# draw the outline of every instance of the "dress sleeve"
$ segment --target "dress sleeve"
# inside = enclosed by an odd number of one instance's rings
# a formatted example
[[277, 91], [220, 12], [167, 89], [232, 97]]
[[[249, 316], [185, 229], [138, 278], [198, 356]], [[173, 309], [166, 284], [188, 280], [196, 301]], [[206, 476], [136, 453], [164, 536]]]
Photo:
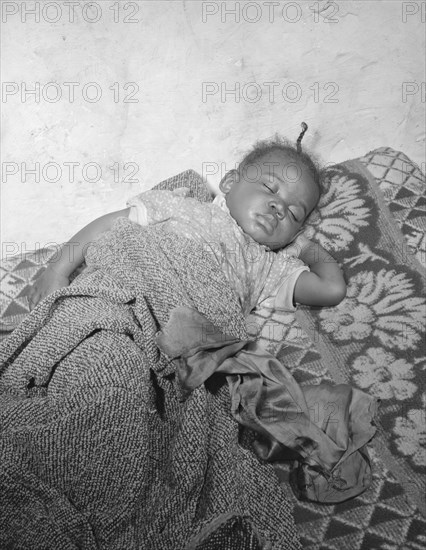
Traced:
[[264, 287], [258, 301], [258, 305], [270, 307], [276, 310], [287, 311], [292, 312], [296, 311], [296, 306], [294, 303], [294, 290], [298, 277], [305, 271], [310, 271], [309, 267], [296, 257], [288, 255], [285, 251], [279, 251], [276, 255]]
[[178, 210], [179, 205], [187, 194], [187, 188], [179, 188], [173, 191], [167, 190], [149, 190], [127, 200], [126, 206], [130, 207], [129, 219], [141, 225], [146, 225], [158, 223], [166, 220], [172, 217], [174, 213]]
[[126, 205], [130, 207], [129, 216], [129, 220], [142, 226], [147, 225], [147, 209], [144, 203], [141, 201], [136, 204], [130, 204], [130, 199]]

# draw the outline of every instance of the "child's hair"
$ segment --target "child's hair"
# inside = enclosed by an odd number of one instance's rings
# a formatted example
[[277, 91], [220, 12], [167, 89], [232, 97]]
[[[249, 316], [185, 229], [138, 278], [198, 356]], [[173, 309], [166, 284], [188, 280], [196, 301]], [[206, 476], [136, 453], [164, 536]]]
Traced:
[[302, 131], [299, 136], [295, 146], [287, 139], [276, 133], [272, 138], [256, 142], [251, 150], [243, 158], [239, 164], [238, 171], [240, 174], [245, 166], [255, 163], [258, 159], [271, 152], [276, 150], [284, 152], [290, 156], [294, 160], [299, 161], [306, 165], [311, 172], [321, 194], [322, 190], [321, 179], [322, 170], [319, 162], [313, 155], [302, 151], [301, 146], [301, 141], [308, 127], [306, 123], [302, 123]]

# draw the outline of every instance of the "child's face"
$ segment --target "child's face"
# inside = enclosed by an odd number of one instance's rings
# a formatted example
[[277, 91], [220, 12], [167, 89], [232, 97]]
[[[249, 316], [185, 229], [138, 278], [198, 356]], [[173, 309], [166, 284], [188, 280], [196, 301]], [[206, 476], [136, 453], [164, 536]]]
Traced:
[[294, 159], [286, 153], [278, 150], [268, 153], [256, 161], [253, 165], [244, 167], [240, 176], [235, 170], [225, 176], [220, 185], [221, 191], [226, 194], [226, 203], [232, 216], [243, 230], [259, 243], [266, 245], [272, 249], [279, 249], [290, 243], [295, 237], [303, 225], [306, 218], [316, 205], [319, 199], [319, 190], [308, 167]]

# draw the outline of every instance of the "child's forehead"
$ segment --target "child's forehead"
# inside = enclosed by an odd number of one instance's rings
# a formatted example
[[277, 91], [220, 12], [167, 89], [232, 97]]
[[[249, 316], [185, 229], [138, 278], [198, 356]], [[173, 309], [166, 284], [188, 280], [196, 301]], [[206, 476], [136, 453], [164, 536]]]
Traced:
[[269, 151], [253, 159], [242, 163], [240, 167], [240, 172], [254, 174], [261, 176], [268, 175], [275, 176], [284, 180], [291, 179], [291, 173], [296, 173], [301, 174], [307, 172], [307, 167], [303, 162], [290, 152], [279, 150], [272, 150], [274, 151]]
[[272, 150], [259, 157], [258, 162], [266, 168], [264, 169], [272, 169], [275, 165], [276, 167], [280, 166], [284, 167], [293, 166], [298, 166], [302, 167], [303, 163], [292, 154], [291, 152], [282, 150]]
[[311, 171], [305, 163], [290, 152], [280, 150], [268, 152], [259, 157], [255, 160], [246, 164], [243, 168], [243, 174], [250, 176], [249, 179], [264, 176], [278, 180], [279, 183], [285, 185], [291, 184], [301, 180], [311, 179], [312, 175]]

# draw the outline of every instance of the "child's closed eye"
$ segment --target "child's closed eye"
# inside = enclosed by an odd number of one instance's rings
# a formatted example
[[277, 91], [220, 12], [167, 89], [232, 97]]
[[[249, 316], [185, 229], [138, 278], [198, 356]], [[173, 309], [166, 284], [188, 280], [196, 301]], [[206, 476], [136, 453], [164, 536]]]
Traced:
[[298, 210], [294, 211], [295, 210], [290, 210], [290, 212], [294, 220], [299, 223], [304, 221], [304, 215], [302, 212]]
[[272, 186], [273, 185], [263, 182], [263, 186], [267, 188], [270, 192], [275, 193], [275, 191]]

